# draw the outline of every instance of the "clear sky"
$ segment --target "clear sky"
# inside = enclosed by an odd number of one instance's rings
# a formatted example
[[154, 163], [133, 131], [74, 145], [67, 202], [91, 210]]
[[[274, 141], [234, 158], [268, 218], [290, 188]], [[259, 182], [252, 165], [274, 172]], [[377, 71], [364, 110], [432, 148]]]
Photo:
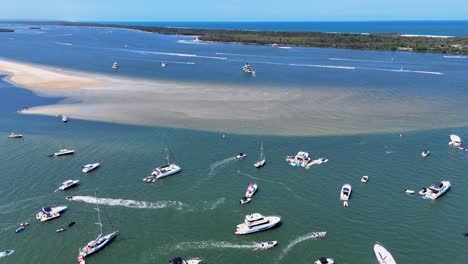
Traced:
[[0, 19], [36, 19], [86, 21], [338, 21], [361, 20], [468, 20], [468, 0], [1, 0], [0, 5]]

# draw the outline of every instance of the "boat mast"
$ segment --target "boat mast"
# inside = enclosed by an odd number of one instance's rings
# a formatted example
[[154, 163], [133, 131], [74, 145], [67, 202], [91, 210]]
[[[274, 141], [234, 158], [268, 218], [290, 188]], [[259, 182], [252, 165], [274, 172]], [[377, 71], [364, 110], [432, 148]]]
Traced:
[[96, 206], [95, 210], [96, 208], [98, 215], [98, 223], [95, 224], [99, 226], [99, 228], [100, 232], [99, 237], [101, 237], [103, 232], [102, 231], [102, 224], [100, 214], [100, 210], [98, 205], [97, 196], [97, 192], [95, 192], [95, 198]]

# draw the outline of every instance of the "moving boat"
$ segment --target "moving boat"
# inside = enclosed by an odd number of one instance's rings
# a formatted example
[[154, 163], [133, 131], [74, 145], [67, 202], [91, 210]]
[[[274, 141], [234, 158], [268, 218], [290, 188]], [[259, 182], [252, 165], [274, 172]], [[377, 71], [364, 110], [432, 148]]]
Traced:
[[57, 152], [53, 154], [56, 156], [62, 156], [67, 155], [74, 154], [75, 150], [62, 149]]
[[100, 165], [100, 163], [93, 163], [91, 164], [87, 164], [82, 166], [82, 172], [85, 173], [89, 172], [99, 167]]
[[324, 158], [318, 158], [320, 159], [312, 160], [307, 166], [307, 167], [309, 166], [316, 165], [320, 165], [320, 164], [328, 162], [328, 159]]
[[334, 264], [334, 259], [332, 258], [324, 257], [320, 257], [319, 259], [314, 262], [314, 264]]
[[23, 138], [23, 135], [21, 134], [16, 134], [13, 132], [7, 137], [11, 139], [16, 139]]
[[169, 263], [174, 264], [197, 264], [202, 262], [202, 260], [200, 259], [193, 259], [185, 260], [180, 257], [178, 257], [169, 261]]
[[374, 246], [374, 251], [377, 259], [380, 264], [396, 264], [396, 262], [390, 252], [386, 250], [383, 246], [378, 243], [377, 242]]
[[79, 185], [80, 180], [68, 180], [64, 182], [63, 182], [61, 186], [57, 189], [56, 188], [55, 192], [63, 191], [69, 188], [71, 188]]
[[246, 63], [243, 67], [243, 69], [244, 73], [249, 74], [255, 77], [256, 76], [256, 72], [254, 71], [253, 70], [250, 64], [248, 63]]
[[461, 138], [458, 136], [453, 134], [451, 135], [450, 136], [450, 142], [448, 144], [451, 146], [457, 147], [461, 146]]
[[433, 183], [430, 187], [426, 188], [424, 188], [418, 193], [422, 195], [423, 195], [423, 199], [430, 199], [434, 200], [438, 198], [448, 191], [450, 189], [451, 185], [450, 181], [440, 181]]
[[24, 230], [26, 228], [23, 226], [18, 227], [15, 231], [15, 233], [18, 233]]
[[6, 251], [1, 251], [0, 254], [0, 258], [6, 257], [11, 255], [16, 251], [12, 250], [4, 250]]
[[405, 189], [405, 193], [412, 194], [416, 193], [415, 192], [414, 190]]
[[350, 197], [352, 190], [351, 185], [349, 184], [344, 184], [341, 189], [340, 196], [340, 200], [344, 201], [343, 202], [343, 204], [346, 208], [348, 205], [348, 201]]
[[67, 121], [68, 123], [68, 118], [64, 115], [62, 117], [62, 122], [66, 123]]
[[60, 217], [61, 213], [67, 209], [67, 206], [57, 206], [55, 207], [47, 207], [41, 208], [41, 209], [36, 215], [36, 219], [41, 220], [39, 221], [43, 222]]
[[161, 65], [162, 68], [166, 68], [167, 64], [166, 62], [162, 62]]
[[60, 229], [56, 229], [56, 233], [58, 233], [66, 231], [66, 229], [64, 228], [58, 228]]
[[266, 161], [265, 155], [263, 147], [263, 143], [262, 142], [260, 149], [260, 157], [258, 161], [253, 165], [255, 166], [253, 167], [260, 168], [265, 165]]
[[116, 62], [114, 62], [112, 66], [112, 69], [117, 70], [119, 67], [118, 63]]
[[252, 213], [254, 214], [246, 215], [245, 218], [244, 223], [238, 224], [235, 233], [237, 235], [244, 235], [248, 234], [262, 231], [270, 229], [277, 225], [281, 220], [281, 216], [264, 216], [258, 213]]
[[258, 188], [257, 184], [253, 183], [249, 183], [248, 186], [248, 187], [243, 198], [240, 201], [241, 204], [244, 204], [250, 202], [253, 195], [255, 194], [258, 189]]
[[323, 231], [324, 232], [313, 232], [311, 233], [311, 237], [316, 238], [324, 238], [326, 236], [327, 232]]
[[157, 179], [169, 176], [177, 173], [181, 171], [181, 167], [175, 164], [170, 162], [170, 154], [167, 146], [165, 146], [163, 156], [164, 156], [166, 161], [166, 165], [161, 166], [154, 169], [151, 175], [156, 177], [156, 179]]
[[258, 247], [255, 249], [260, 250], [264, 250], [269, 249], [274, 247], [279, 243], [276, 241], [268, 241], [260, 243]]
[[[118, 235], [118, 231], [115, 231], [110, 233], [106, 235], [103, 235], [102, 228], [103, 227], [100, 216], [100, 210], [97, 202], [96, 203], [96, 208], [98, 216], [98, 223], [96, 223], [99, 227], [100, 232], [97, 238], [87, 243], [87, 245], [80, 249], [77, 257], [78, 263], [83, 264], [85, 263], [84, 258], [97, 252], [102, 249], [107, 245]], [[97, 196], [96, 195], [96, 199], [97, 201]]]
[[368, 176], [362, 176], [361, 181], [361, 182], [366, 183], [368, 182], [369, 178]]
[[247, 155], [244, 153], [240, 153], [234, 157], [237, 159], [242, 159], [246, 157]]
[[286, 161], [292, 166], [294, 166], [307, 167], [308, 165], [311, 161], [311, 159], [308, 152], [300, 151], [294, 156], [288, 156], [286, 157]]
[[430, 151], [428, 150], [424, 150], [421, 152], [421, 156], [424, 158], [427, 157], [430, 153]]

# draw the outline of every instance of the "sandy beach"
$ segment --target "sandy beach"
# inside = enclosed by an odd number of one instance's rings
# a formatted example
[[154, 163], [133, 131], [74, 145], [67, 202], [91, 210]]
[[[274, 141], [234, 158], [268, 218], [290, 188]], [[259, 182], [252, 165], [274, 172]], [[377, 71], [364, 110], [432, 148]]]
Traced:
[[[0, 72], [8, 74], [8, 80], [17, 85], [30, 89], [40, 95], [65, 97], [67, 99], [56, 105], [49, 105], [31, 108], [23, 113], [28, 114], [54, 115], [65, 114], [71, 118], [139, 125], [181, 128], [228, 133], [286, 135], [302, 136], [313, 135], [335, 135], [386, 132], [398, 132], [439, 127], [465, 126], [467, 122], [454, 113], [448, 112], [449, 105], [430, 97], [418, 96], [406, 96], [368, 89], [354, 89], [322, 88], [306, 89], [300, 88], [238, 87], [234, 86], [135, 79], [92, 74], [4, 60], [0, 60]], [[437, 122], [451, 116], [450, 122]]]

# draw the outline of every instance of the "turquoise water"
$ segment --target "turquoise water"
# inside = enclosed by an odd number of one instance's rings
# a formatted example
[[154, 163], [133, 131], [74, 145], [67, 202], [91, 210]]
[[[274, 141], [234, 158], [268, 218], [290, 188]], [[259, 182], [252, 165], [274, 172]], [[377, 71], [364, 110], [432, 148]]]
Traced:
[[[54, 103], [61, 99], [43, 98], [4, 82], [0, 82], [0, 135], [0, 159], [2, 167], [0, 175], [0, 249], [15, 249], [15, 254], [1, 261], [5, 263], [70, 263], [76, 260], [77, 249], [95, 237], [97, 233], [93, 194], [98, 191], [105, 232], [119, 229], [120, 235], [104, 250], [88, 259], [86, 263], [163, 263], [175, 256], [204, 258], [205, 263], [309, 263], [322, 256], [334, 257], [337, 263], [377, 263], [372, 248], [376, 241], [382, 242], [399, 263], [467, 263], [466, 238], [461, 234], [468, 231], [466, 224], [468, 197], [463, 193], [467, 185], [465, 168], [468, 161], [468, 153], [447, 147], [448, 134], [455, 133], [463, 137], [468, 133], [468, 128], [439, 129], [399, 134], [366, 134], [357, 136], [311, 137], [276, 137], [260, 135], [245, 136], [174, 129], [132, 126], [72, 119], [65, 125], [56, 117], [19, 115], [14, 112], [22, 107]], [[39, 35], [26, 29], [2, 38], [15, 38], [18, 42], [0, 42], [0, 54], [4, 57], [61, 67], [95, 71], [113, 61], [113, 51], [104, 47], [120, 44], [129, 36], [139, 38], [139, 45], [165, 51], [196, 52], [203, 55], [214, 55], [218, 50], [252, 52], [264, 49], [269, 56], [275, 52], [271, 47], [248, 47], [233, 45], [214, 45], [210, 47], [178, 43], [179, 38], [124, 31], [107, 38], [94, 29], [49, 28]], [[295, 56], [281, 60], [316, 60], [314, 54], [327, 61], [329, 56], [375, 57], [397, 55], [415, 68], [445, 72], [444, 80], [431, 75], [408, 74], [403, 76], [383, 71], [360, 71], [356, 74], [301, 69], [293, 83], [303, 84], [329, 81], [343, 89], [352, 89], [356, 86], [373, 87], [403, 96], [407, 93], [429, 93], [438, 98], [457, 96], [462, 100], [466, 94], [464, 69], [468, 66], [461, 60], [448, 60], [437, 54], [382, 53], [369, 51], [347, 51], [327, 49], [302, 49]], [[255, 212], [282, 216], [282, 225], [270, 231], [244, 236], [234, 236], [235, 226], [242, 222], [244, 215]], [[145, 184], [140, 180], [159, 164], [163, 144], [168, 144], [183, 172], [152, 184]], [[429, 201], [404, 193], [405, 188], [417, 190], [438, 180], [451, 180], [452, 190], [436, 201]], [[313, 158], [326, 157], [330, 162], [309, 169], [293, 168], [283, 158], [300, 150], [309, 151]], [[39, 223], [34, 217], [37, 210], [44, 206], [65, 204], [70, 208], [60, 218], [46, 223]], [[132, 76], [159, 78], [152, 64], [135, 55], [135, 68], [123, 73]], [[182, 66], [164, 78], [206, 81], [210, 75]], [[204, 68], [219, 68], [220, 72], [229, 71], [242, 62], [221, 62], [194, 58]], [[250, 204], [240, 206], [239, 201], [249, 182], [256, 182], [260, 188]], [[339, 200], [340, 187], [347, 182], [354, 186], [349, 208], [344, 208]], [[63, 193], [52, 192], [66, 179], [81, 179], [81, 186]], [[258, 156], [260, 142], [264, 143], [268, 164], [258, 171], [252, 165]], [[279, 246], [267, 251], [253, 251], [253, 243], [269, 240], [279, 240]], [[87, 47], [76, 45], [69, 46], [54, 44], [68, 37], [66, 32], [79, 35], [73, 40], [83, 44], [94, 39]], [[46, 157], [61, 148], [76, 149], [76, 155], [60, 158]], [[260, 79], [260, 83], [286, 83], [290, 76], [270, 73], [270, 80]], [[101, 161], [101, 168], [88, 174], [81, 174], [80, 165]], [[327, 237], [322, 240], [308, 239], [307, 234], [314, 231], [328, 231]], [[65, 232], [56, 234], [55, 229], [75, 220], [76, 225]], [[12, 131], [25, 134], [24, 140], [10, 140], [6, 137]], [[17, 224], [27, 221], [32, 224], [24, 231], [15, 235]], [[223, 75], [214, 81], [236, 83], [235, 77]], [[247, 159], [238, 161], [231, 158], [238, 152], [248, 153]], [[426, 159], [420, 159], [421, 149], [431, 149], [431, 155]], [[366, 185], [360, 182], [362, 174], [371, 178]], [[28, 50], [27, 42], [35, 44], [36, 51]], [[364, 61], [347, 62], [367, 67]], [[66, 201], [68, 195], [75, 195], [75, 201]], [[266, 65], [265, 72], [275, 67]]]

